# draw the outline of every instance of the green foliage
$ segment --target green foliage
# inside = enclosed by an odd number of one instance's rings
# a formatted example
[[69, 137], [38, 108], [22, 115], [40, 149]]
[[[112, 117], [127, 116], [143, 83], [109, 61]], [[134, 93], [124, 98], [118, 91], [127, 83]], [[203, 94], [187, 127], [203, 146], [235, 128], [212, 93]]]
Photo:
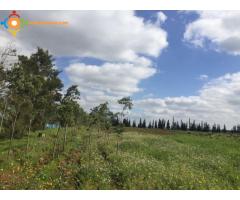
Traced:
[[20, 137], [25, 133], [25, 131], [29, 125], [29, 121], [32, 120], [32, 129], [35, 130], [44, 128], [46, 122], [51, 121], [55, 116], [56, 108], [57, 104], [60, 100], [61, 95], [60, 91], [63, 85], [58, 77], [59, 72], [55, 69], [52, 63], [53, 60], [51, 55], [49, 55], [48, 51], [38, 48], [36, 53], [32, 54], [30, 57], [22, 56], [18, 56], [18, 61], [11, 67], [6, 70], [4, 80], [7, 84], [7, 89], [4, 98], [7, 102], [7, 109], [5, 119], [3, 124], [5, 128], [5, 134], [11, 132], [12, 128], [12, 124], [16, 116], [16, 122], [14, 134], [15, 136]]
[[[93, 130], [92, 135], [90, 161], [89, 163], [88, 136], [84, 127], [78, 130], [75, 139], [68, 138], [65, 151], [52, 160], [52, 145], [55, 139], [56, 130], [52, 129], [46, 130], [42, 133], [47, 137], [39, 138], [37, 133], [30, 133], [30, 151], [28, 157], [24, 156], [22, 153], [26, 146], [27, 138], [25, 137], [15, 141], [15, 147], [11, 158], [7, 161], [8, 140], [0, 140], [0, 150], [1, 154], [0, 163], [0, 189], [240, 189], [240, 175], [239, 168], [240, 148], [239, 143], [240, 139], [224, 134], [214, 136], [210, 135], [188, 134], [178, 131], [170, 131], [155, 129], [129, 129], [123, 134], [122, 139], [119, 143], [119, 155], [115, 152], [117, 137], [113, 134], [109, 134], [108, 143], [106, 143], [106, 138]], [[69, 128], [69, 133], [74, 129]], [[60, 139], [64, 136], [60, 133]]]
[[[31, 130], [41, 130], [45, 128], [46, 123], [52, 123], [59, 124], [63, 126], [72, 126], [78, 123], [83, 123], [86, 117], [84, 112], [77, 101], [80, 95], [76, 85], [74, 85], [68, 88], [66, 94], [62, 97], [61, 91], [63, 86], [62, 82], [58, 76], [60, 72], [54, 68], [53, 58], [48, 51], [38, 48], [36, 52], [29, 57], [21, 55], [18, 56], [18, 61], [14, 63], [11, 67], [8, 66], [4, 68], [6, 58], [3, 56], [0, 66], [0, 88], [2, 88], [0, 96], [1, 136], [10, 137], [11, 134], [15, 137], [21, 137], [28, 132], [29, 124]], [[8, 50], [8, 55], [12, 55], [11, 52], [15, 52], [15, 50]], [[14, 128], [13, 134], [11, 133]], [[16, 124], [14, 122], [16, 118]]]
[[123, 97], [122, 99], [118, 100], [118, 103], [123, 105], [123, 110], [127, 110], [127, 109], [131, 110], [133, 105], [132, 100], [130, 97]]
[[[146, 120], [140, 118], [138, 128], [129, 129], [131, 123], [130, 119], [124, 117], [133, 106], [132, 99], [128, 96], [117, 101], [122, 108], [120, 113], [112, 113], [107, 102], [94, 107], [88, 115], [80, 106], [80, 93], [77, 85], [72, 85], [67, 89], [65, 94], [62, 93], [63, 84], [58, 76], [60, 72], [54, 68], [52, 55], [39, 47], [30, 57], [24, 56], [18, 56], [18, 61], [8, 65], [6, 61], [9, 56], [14, 56], [16, 52], [14, 49], [7, 49], [0, 57], [0, 132], [1, 138], [0, 143], [0, 189], [239, 189], [240, 182], [239, 165], [240, 159], [239, 138], [233, 134], [229, 136], [225, 124], [222, 131], [220, 125], [214, 124], [211, 129], [207, 122], [199, 124], [189, 121], [189, 123], [179, 123], [173, 119], [171, 125], [169, 120], [161, 120], [149, 122], [147, 130]], [[196, 135], [175, 131], [178, 130], [185, 130], [210, 132], [210, 128], [215, 134]], [[59, 129], [43, 130], [47, 123], [59, 124]], [[240, 126], [235, 126], [232, 133], [239, 132]], [[133, 127], [137, 127], [136, 122], [133, 120]], [[220, 131], [226, 134], [221, 136]], [[14, 138], [18, 138], [13, 142]]]
[[65, 127], [66, 126], [74, 126], [77, 124], [78, 120], [78, 119], [83, 111], [80, 106], [80, 105], [75, 101], [80, 99], [80, 93], [78, 90], [76, 85], [74, 85], [68, 88], [66, 93], [60, 102], [60, 103], [57, 109], [58, 117], [58, 121], [59, 121], [61, 126]]
[[127, 110], [131, 110], [133, 106], [132, 99], [129, 97], [123, 97], [123, 98], [118, 100], [118, 103], [121, 105], [123, 105], [122, 112], [120, 113], [121, 119], [121, 123], [123, 123], [123, 118], [125, 114], [124, 112]]
[[100, 129], [105, 130], [109, 130], [111, 127], [112, 119], [114, 116], [114, 115], [110, 110], [108, 106], [108, 102], [104, 102], [106, 103], [103, 103], [98, 106], [94, 107], [91, 111], [89, 115], [90, 126], [94, 126], [97, 127], [98, 131], [100, 131]]

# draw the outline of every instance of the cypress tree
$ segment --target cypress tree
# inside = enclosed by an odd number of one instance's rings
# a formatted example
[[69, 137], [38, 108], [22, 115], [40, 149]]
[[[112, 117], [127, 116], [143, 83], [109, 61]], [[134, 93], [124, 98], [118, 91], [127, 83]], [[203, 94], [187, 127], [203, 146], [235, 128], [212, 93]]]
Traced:
[[158, 123], [158, 127], [159, 129], [162, 128], [161, 120], [159, 118]]
[[152, 128], [156, 127], [155, 126], [154, 119], [152, 122]]
[[152, 128], [151, 122], [149, 122], [148, 127], [148, 128]]
[[132, 124], [132, 128], [133, 126], [135, 129], [136, 125], [135, 119]]
[[225, 123], [222, 130], [223, 133], [226, 133], [227, 132]]
[[142, 122], [141, 117], [138, 125], [138, 128], [142, 128]]
[[165, 129], [166, 122], [165, 119], [162, 119], [161, 123], [162, 127], [162, 129]]
[[167, 121], [166, 127], [169, 131], [170, 127], [170, 123], [168, 119]]
[[142, 128], [146, 128], [146, 120], [144, 119], [142, 124]]

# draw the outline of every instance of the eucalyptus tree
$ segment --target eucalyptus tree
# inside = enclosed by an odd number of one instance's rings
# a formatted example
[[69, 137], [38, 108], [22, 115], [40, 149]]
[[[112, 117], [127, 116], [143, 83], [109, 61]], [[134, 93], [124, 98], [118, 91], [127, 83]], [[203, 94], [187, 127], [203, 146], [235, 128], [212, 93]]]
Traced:
[[[61, 95], [60, 91], [63, 85], [61, 81], [58, 76], [59, 72], [54, 68], [52, 56], [48, 52], [42, 49], [38, 48], [36, 53], [34, 53], [29, 57], [21, 55], [18, 56], [18, 61], [10, 68], [6, 70], [6, 74], [7, 90], [8, 99], [11, 99], [11, 106], [8, 102], [7, 109], [10, 113], [14, 110], [19, 110], [19, 114], [17, 116], [15, 126], [15, 131], [18, 136], [22, 136], [26, 130], [26, 126], [27, 127], [34, 130], [43, 129], [46, 123], [53, 118], [56, 113], [56, 108], [59, 103], [61, 99]], [[28, 102], [29, 106], [26, 110], [26, 106], [19, 106], [18, 99], [21, 99], [22, 102]], [[9, 126], [15, 118], [8, 117], [7, 125]]]
[[58, 121], [60, 122], [60, 126], [65, 128], [64, 133], [63, 150], [64, 152], [66, 142], [67, 140], [67, 130], [69, 126], [75, 126], [77, 121], [78, 115], [80, 113], [81, 109], [79, 104], [78, 101], [80, 98], [80, 93], [77, 85], [71, 85], [67, 90], [65, 94], [60, 102], [60, 104], [58, 107]]
[[122, 111], [120, 113], [121, 119], [121, 123], [123, 123], [123, 117], [125, 116], [125, 112], [131, 110], [133, 106], [132, 99], [129, 97], [123, 97], [123, 98], [118, 100], [118, 104], [122, 105]]
[[[6, 67], [6, 57], [3, 57], [3, 60], [0, 64], [0, 76], [1, 98], [5, 95], [4, 102], [4, 108], [1, 114], [0, 132], [3, 126], [8, 134], [10, 139], [9, 146], [9, 155], [11, 151], [14, 137], [21, 137], [27, 132], [28, 137], [27, 148], [27, 153], [29, 146], [29, 137], [31, 129], [35, 130], [44, 128], [47, 121], [51, 120], [54, 117], [56, 117], [56, 109], [61, 99], [61, 95], [60, 91], [62, 88], [62, 83], [58, 76], [60, 72], [54, 68], [52, 55], [40, 48], [38, 48], [36, 52], [29, 56], [30, 57], [21, 55], [17, 56], [17, 61], [9, 67]], [[15, 51], [6, 51], [12, 56], [14, 55]], [[3, 86], [6, 88], [3, 94], [2, 90]]]
[[9, 133], [9, 149], [8, 154], [9, 156], [12, 149], [12, 145], [14, 137], [19, 137], [23, 136], [24, 133], [29, 120], [29, 118], [31, 118], [32, 109], [31, 104], [31, 100], [27, 94], [27, 92], [29, 88], [28, 79], [24, 72], [23, 68], [19, 66], [15, 65], [13, 68], [8, 71], [7, 72], [7, 80], [9, 84], [7, 93], [8, 99], [8, 104], [6, 109], [8, 114], [7, 114], [5, 122], [6, 126], [6, 129]]
[[0, 65], [0, 111], [1, 109], [0, 113], [1, 117], [0, 126], [0, 136], [2, 131], [3, 122], [5, 115], [7, 107], [7, 96], [5, 94], [5, 75], [6, 77], [5, 72], [3, 66], [4, 65]]
[[8, 98], [9, 96], [7, 94], [8, 86], [6, 69], [10, 68], [12, 65], [11, 61], [10, 63], [11, 58], [16, 58], [17, 54], [16, 55], [16, 50], [10, 43], [8, 46], [1, 49], [0, 52], [0, 113], [1, 117], [0, 126], [0, 135], [1, 135], [3, 127], [3, 122], [5, 118], [7, 108], [8, 104]]
[[58, 76], [60, 72], [55, 67], [53, 63], [54, 61], [53, 56], [49, 54], [49, 51], [38, 48], [36, 52], [29, 57], [23, 56], [19, 56], [19, 65], [24, 69], [24, 73], [29, 77], [30, 81], [26, 79], [27, 83], [32, 88], [29, 90], [27, 95], [31, 98], [31, 101], [33, 105], [34, 110], [34, 114], [32, 122], [32, 128], [35, 130], [39, 129], [43, 129], [48, 121], [52, 120], [52, 118], [56, 117], [56, 110], [57, 106], [61, 100], [62, 97], [61, 92], [63, 85], [61, 80]]
[[24, 96], [13, 93], [9, 96], [8, 100], [7, 115], [6, 114], [5, 127], [6, 130], [9, 134], [9, 147], [8, 156], [9, 156], [12, 150], [13, 142], [14, 138], [23, 136], [27, 128], [26, 124], [27, 125], [31, 116], [32, 109], [31, 102]]
[[105, 102], [97, 106], [92, 109], [91, 108], [90, 117], [93, 122], [93, 125], [97, 127], [98, 132], [99, 134], [101, 130], [109, 130], [112, 122], [113, 117], [113, 113], [110, 111], [108, 102]]
[[122, 107], [122, 111], [121, 109], [120, 116], [121, 118], [119, 126], [118, 125], [115, 129], [116, 134], [117, 132], [117, 154], [119, 150], [119, 141], [122, 134], [124, 130], [123, 119], [123, 118], [125, 115], [127, 111], [131, 110], [133, 106], [132, 99], [129, 97], [124, 97], [118, 100], [118, 105], [119, 103]]

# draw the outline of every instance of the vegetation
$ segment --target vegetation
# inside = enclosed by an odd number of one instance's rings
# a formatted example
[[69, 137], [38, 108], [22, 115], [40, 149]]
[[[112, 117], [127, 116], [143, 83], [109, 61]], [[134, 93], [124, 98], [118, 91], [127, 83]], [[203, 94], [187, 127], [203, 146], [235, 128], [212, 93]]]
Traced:
[[222, 128], [221, 128], [220, 124], [215, 124], [215, 123], [211, 126], [209, 123], [205, 122], [196, 123], [195, 120], [191, 121], [189, 117], [189, 122], [183, 122], [182, 120], [179, 122], [174, 120], [174, 116], [171, 124], [169, 120], [162, 119], [154, 120], [149, 122], [148, 126], [146, 126], [146, 121], [145, 119], [142, 121], [141, 117], [137, 126], [135, 120], [131, 125], [131, 121], [128, 119], [124, 119], [123, 121], [125, 126], [128, 127], [148, 128], [161, 129], [173, 130], [192, 131], [204, 132], [219, 133], [225, 133], [240, 134], [240, 125], [235, 125], [231, 130], [227, 130], [225, 123]]
[[[3, 189], [240, 189], [240, 173], [239, 169], [240, 157], [240, 138], [225, 134], [211, 135], [204, 135], [200, 133], [192, 134], [176, 131], [168, 131], [156, 129], [146, 129], [128, 128], [124, 133], [119, 143], [119, 153], [116, 152], [116, 143], [118, 139], [114, 133], [107, 135], [100, 133], [96, 130], [92, 131], [91, 136], [91, 142], [89, 145], [89, 135], [86, 127], [82, 127], [77, 129], [68, 128], [68, 134], [65, 151], [60, 150], [53, 160], [52, 156], [53, 144], [55, 143], [56, 129], [49, 129], [44, 131], [46, 137], [39, 137], [39, 132], [30, 133], [29, 152], [28, 156], [23, 154], [25, 150], [27, 141], [27, 136], [15, 141], [14, 150], [10, 160], [7, 160], [8, 140], [2, 140], [0, 147], [1, 156], [0, 165], [0, 188]], [[64, 129], [59, 134], [57, 148], [61, 150], [64, 139]]]
[[[124, 97], [118, 100], [121, 111], [115, 114], [111, 111], [107, 101], [93, 108], [88, 114], [81, 107], [80, 92], [77, 85], [72, 85], [63, 92], [63, 85], [59, 76], [60, 72], [53, 65], [53, 57], [46, 51], [40, 48], [30, 56], [16, 55], [16, 50], [10, 47], [3, 50], [0, 56], [0, 178], [0, 189], [240, 189], [240, 174], [239, 170], [240, 156], [239, 136], [240, 126], [234, 126], [230, 135], [225, 126], [221, 129], [220, 125], [215, 124], [211, 126], [206, 122], [198, 124], [194, 121], [180, 122], [161, 119], [148, 122], [141, 118], [138, 124], [128, 118], [128, 113], [133, 107], [132, 98]], [[17, 59], [13, 62], [9, 62], [13, 57]]]

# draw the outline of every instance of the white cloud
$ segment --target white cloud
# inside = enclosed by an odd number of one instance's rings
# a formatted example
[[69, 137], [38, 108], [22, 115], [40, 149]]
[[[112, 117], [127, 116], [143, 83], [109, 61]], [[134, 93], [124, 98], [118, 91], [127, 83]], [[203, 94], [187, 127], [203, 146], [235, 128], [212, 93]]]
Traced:
[[86, 65], [82, 63], [76, 63], [78, 64], [73, 64], [66, 68], [66, 72], [70, 80], [74, 83], [78, 84], [80, 88], [86, 89], [93, 90], [103, 91], [110, 94], [120, 95], [124, 96], [133, 94], [133, 93], [141, 91], [141, 88], [137, 87], [140, 81], [147, 78], [151, 76], [156, 72], [155, 68], [144, 66], [136, 66], [133, 64], [128, 63], [120, 64], [106, 63], [101, 66], [91, 65]]
[[[66, 68], [65, 71], [72, 84], [78, 84], [79, 88], [83, 93], [86, 97], [88, 103], [92, 105], [97, 103], [101, 102], [108, 100], [112, 101], [123, 96], [128, 96], [138, 92], [142, 91], [143, 89], [139, 87], [139, 83], [144, 79], [148, 78], [156, 73], [156, 69], [152, 67], [142, 64], [143, 65], [138, 65], [131, 63], [105, 63], [100, 66], [92, 65], [88, 65], [81, 63], [75, 63]], [[87, 108], [91, 107], [86, 103]], [[90, 102], [89, 99], [93, 99]]]
[[156, 17], [157, 15], [157, 19], [156, 24], [159, 25], [163, 24], [167, 19], [167, 17], [163, 12], [159, 11], [158, 13], [157, 11]]
[[208, 79], [208, 75], [204, 74], [203, 74], [201, 75], [200, 75], [198, 79], [200, 80], [204, 80], [203, 81]]
[[[78, 58], [73, 60], [65, 70], [71, 84], [78, 84], [81, 91], [82, 98], [81, 103], [88, 109], [96, 105], [105, 101], [114, 102], [120, 97], [133, 94], [144, 90], [138, 86], [142, 80], [148, 78], [156, 73], [156, 69], [152, 67], [152, 63], [149, 57], [158, 57], [164, 49], [168, 46], [167, 37], [167, 33], [161, 27], [167, 17], [161, 12], [158, 13], [156, 21], [145, 21], [143, 18], [136, 16], [134, 11], [23, 11], [19, 13], [24, 20], [37, 21], [69, 21], [69, 26], [28, 26], [21, 29], [16, 38], [13, 37], [5, 31], [0, 31], [0, 37], [3, 45], [11, 41], [20, 49], [22, 53], [29, 54], [38, 46], [49, 50], [55, 56], [75, 56]], [[80, 61], [84, 57], [97, 58], [104, 62], [102, 65], [95, 65], [85, 64]], [[6, 11], [0, 13], [2, 19], [10, 13]], [[116, 104], [113, 103], [111, 107], [116, 108]]]
[[[66, 26], [53, 25], [29, 26], [22, 28], [15, 39], [10, 35], [3, 31], [0, 32], [1, 41], [6, 41], [13, 40], [19, 48], [28, 51], [39, 46], [50, 50], [53, 55], [58, 56], [68, 56], [91, 57], [109, 61], [121, 61], [134, 62], [139, 59], [139, 54], [157, 57], [168, 44], [167, 39], [167, 33], [160, 27], [153, 22], [144, 22], [143, 18], [137, 17], [133, 11], [23, 11], [19, 13], [25, 20], [40, 21], [68, 21], [70, 25]], [[0, 17], [3, 19], [9, 12], [1, 12]], [[163, 22], [163, 13], [161, 19]]]
[[184, 36], [185, 41], [187, 41], [193, 44], [198, 47], [208, 47], [213, 49], [217, 51], [223, 51], [233, 55], [240, 55], [240, 11], [202, 11], [198, 12], [199, 16], [196, 20], [188, 24], [185, 31]]
[[[235, 124], [240, 123], [240, 117], [237, 112], [240, 108], [240, 72], [232, 74], [227, 74], [223, 76], [208, 82], [200, 89], [198, 96], [175, 97], [159, 98], [149, 98], [140, 100], [136, 100], [134, 103], [138, 113], [142, 112], [144, 117], [151, 119], [162, 117], [171, 119], [173, 116], [178, 120], [182, 119], [187, 121], [189, 117], [199, 121], [204, 120], [212, 123], [216, 122], [217, 123], [224, 124], [228, 125], [228, 128]], [[134, 113], [133, 116], [138, 117]]]
[[[139, 85], [141, 81], [150, 77], [156, 73], [156, 69], [152, 67], [151, 60], [145, 56], [158, 57], [168, 44], [167, 39], [167, 34], [161, 27], [162, 23], [166, 20], [166, 16], [161, 12], [158, 13], [156, 22], [144, 21], [143, 18], [137, 17], [134, 12], [130, 11], [24, 11], [20, 14], [26, 19], [40, 21], [48, 20], [57, 21], [65, 20], [69, 21], [69, 26], [65, 27], [57, 26], [30, 26], [22, 29], [15, 39], [4, 31], [0, 31], [0, 38], [3, 44], [12, 41], [24, 52], [29, 53], [37, 46], [49, 49], [53, 55], [60, 56], [72, 56], [97, 58], [103, 60], [105, 63], [101, 65], [93, 65], [81, 63], [81, 60], [73, 61], [65, 70], [70, 82], [79, 86], [81, 93], [81, 104], [86, 108], [91, 108], [96, 105], [105, 101], [109, 101], [113, 110], [118, 110], [117, 99], [127, 95], [132, 95], [143, 90]], [[164, 117], [181, 119], [186, 120], [190, 117], [199, 120], [206, 120], [210, 122], [225, 123], [229, 126], [239, 122], [240, 116], [236, 113], [240, 108], [240, 73], [228, 74], [205, 84], [197, 96], [154, 98], [147, 98], [134, 101], [134, 110], [131, 115], [135, 117], [145, 117], [149, 119], [153, 118]], [[218, 51], [225, 51], [231, 54], [240, 55], [240, 12], [199, 12], [199, 18], [195, 21], [187, 25], [184, 37], [185, 40], [199, 47], [204, 47], [210, 40], [211, 47]], [[1, 12], [0, 16], [2, 17], [9, 13]], [[204, 74], [203, 80], [207, 78]]]
[[[141, 117], [149, 120], [161, 118], [161, 117], [170, 119], [174, 116], [178, 120], [188, 121], [189, 117], [199, 122], [202, 121], [207, 121], [212, 124], [215, 123], [226, 124], [228, 128], [240, 122], [240, 116], [236, 113], [240, 108], [240, 72], [238, 73], [228, 74], [212, 80], [203, 85], [203, 86], [199, 91], [199, 95], [193, 96], [185, 96], [161, 98], [145, 97], [139, 100], [134, 100], [134, 108], [130, 115], [131, 118], [138, 119]], [[131, 95], [141, 90], [138, 86], [140, 80], [147, 78], [147, 73], [150, 77], [154, 70], [151, 73], [151, 68], [144, 66], [142, 68], [137, 74], [129, 73], [125, 70], [119, 70], [124, 68], [121, 64], [118, 69], [117, 64], [107, 63], [100, 67], [98, 66], [90, 66], [79, 63], [71, 66], [69, 77], [72, 82], [78, 84], [82, 93], [81, 103], [87, 110], [103, 102], [108, 101], [113, 111], [118, 111], [120, 107], [116, 104], [118, 99], [125, 95]], [[114, 68], [114, 73], [112, 70], [113, 65], [117, 65]], [[149, 72], [144, 72], [145, 70]]]

